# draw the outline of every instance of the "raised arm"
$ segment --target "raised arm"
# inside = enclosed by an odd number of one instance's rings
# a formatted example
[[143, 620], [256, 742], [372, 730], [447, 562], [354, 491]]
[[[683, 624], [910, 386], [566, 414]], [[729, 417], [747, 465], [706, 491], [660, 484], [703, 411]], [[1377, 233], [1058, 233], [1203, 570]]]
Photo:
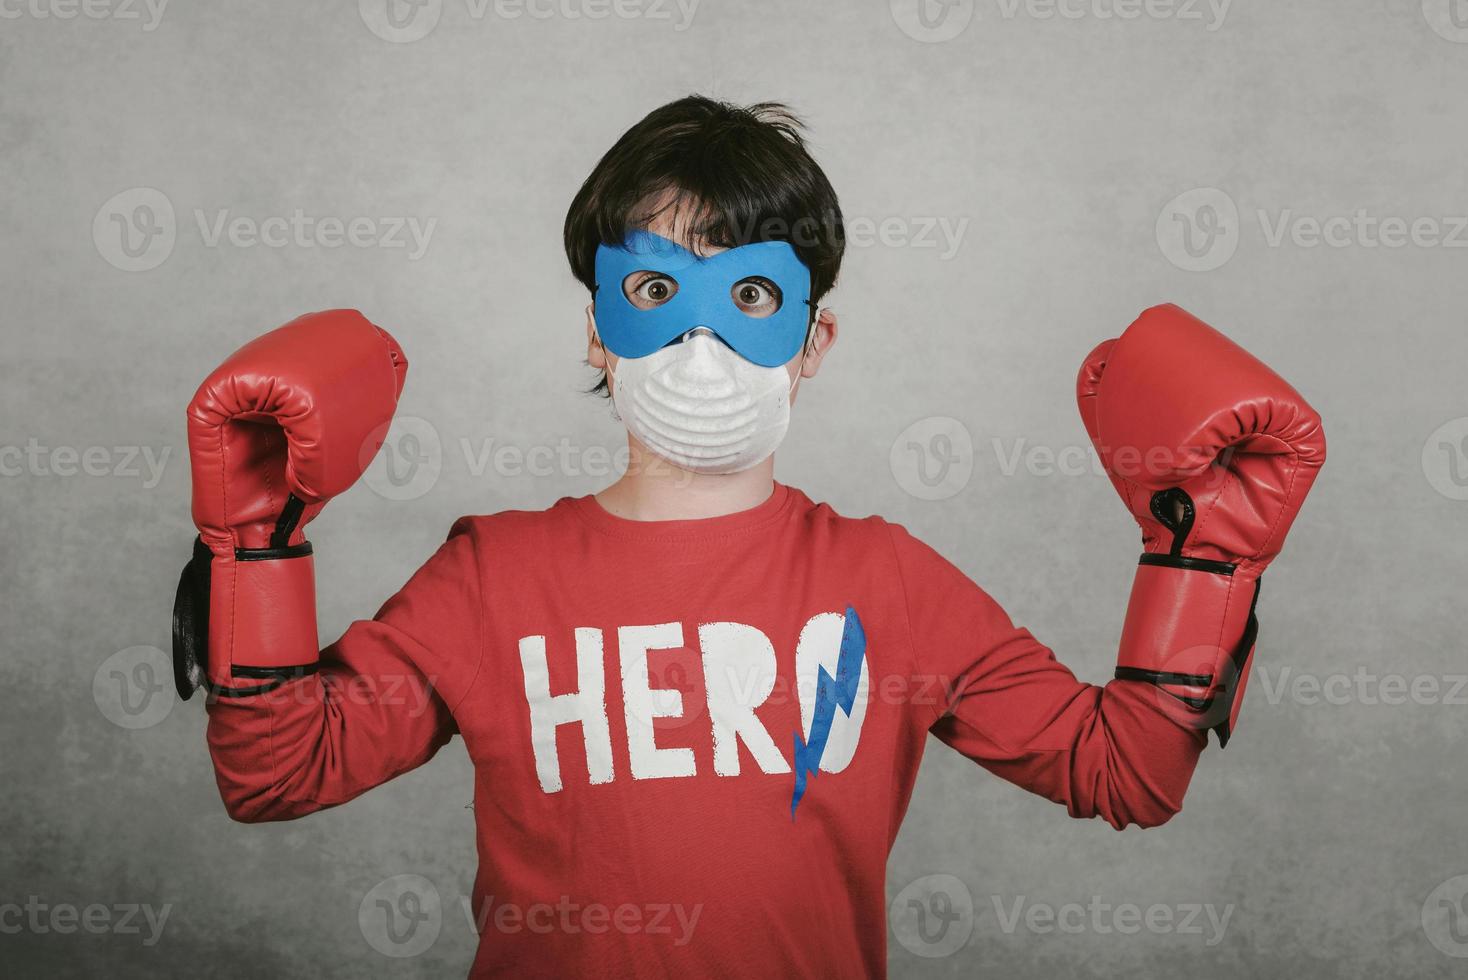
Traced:
[[1117, 490], [1143, 530], [1144, 546], [1121, 639], [1115, 680], [1104, 687], [1082, 684], [1025, 630], [1016, 629], [998, 606], [961, 574], [901, 532], [894, 532], [899, 561], [903, 566], [919, 670], [946, 664], [953, 674], [951, 699], [931, 728], [943, 740], [1002, 776], [1066, 806], [1074, 816], [1100, 816], [1116, 827], [1159, 824], [1177, 811], [1210, 728], [1225, 745], [1234, 731], [1255, 646], [1260, 575], [1278, 551], [1325, 457], [1321, 419], [1292, 387], [1237, 345], [1175, 306], [1148, 309], [1119, 339], [1098, 346], [1081, 369], [1077, 395], [1084, 423]]
[[1176, 721], [1162, 709], [1152, 689], [1118, 680], [1104, 687], [1083, 683], [1026, 629], [1016, 627], [998, 603], [957, 568], [899, 526], [891, 527], [892, 541], [905, 592], [920, 691], [944, 690], [945, 699], [925, 698], [926, 720], [935, 736], [988, 770], [1025, 789], [1065, 806], [1073, 818], [1101, 817], [1114, 827], [1159, 825], [1178, 812], [1207, 733]]
[[425, 760], [453, 733], [452, 717], [441, 692], [447, 664], [478, 659], [472, 640], [477, 603], [462, 594], [475, 585], [472, 534], [453, 537], [398, 597], [388, 603], [373, 622], [356, 624], [322, 656], [318, 651], [312, 549], [304, 530], [328, 500], [352, 486], [380, 445], [403, 385], [407, 362], [395, 340], [354, 311], [340, 310], [306, 315], [241, 347], [203, 382], [187, 411], [195, 522], [200, 530], [192, 558], [181, 577], [174, 615], [175, 681], [185, 700], [201, 685], [210, 696], [209, 740], [222, 796], [231, 815], [244, 820], [284, 819], [337, 803]]
[[273, 690], [244, 697], [210, 697], [208, 740], [220, 793], [232, 818], [249, 822], [288, 819], [344, 802], [427, 761], [458, 731], [452, 712], [475, 678], [483, 647], [477, 545], [471, 521], [458, 522], [449, 538], [372, 619], [354, 622], [341, 638], [321, 651], [318, 670]]

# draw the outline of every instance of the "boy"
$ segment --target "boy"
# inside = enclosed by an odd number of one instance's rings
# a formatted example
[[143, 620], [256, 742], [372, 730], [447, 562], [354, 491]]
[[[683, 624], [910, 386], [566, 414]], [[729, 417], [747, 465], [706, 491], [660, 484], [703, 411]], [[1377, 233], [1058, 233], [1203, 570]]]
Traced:
[[[226, 808], [239, 821], [285, 820], [343, 802], [427, 760], [456, 733], [473, 759], [479, 859], [474, 908], [575, 909], [503, 933], [485, 926], [471, 975], [883, 976], [885, 969], [884, 872], [929, 732], [1003, 778], [1115, 827], [1159, 825], [1177, 812], [1209, 728], [1229, 738], [1253, 648], [1258, 576], [1280, 545], [1325, 455], [1319, 418], [1286, 383], [1226, 339], [1172, 306], [1155, 309], [1086, 360], [1078, 385], [1083, 417], [1112, 478], [1145, 535], [1115, 682], [1084, 685], [960, 571], [895, 524], [845, 518], [773, 479], [773, 458], [802, 380], [814, 378], [838, 337], [837, 317], [816, 305], [836, 280], [842, 252], [838, 199], [802, 143], [795, 120], [778, 106], [734, 107], [691, 96], [652, 112], [604, 156], [572, 203], [564, 229], [570, 267], [594, 298], [587, 312], [588, 353], [629, 432], [629, 471], [603, 492], [532, 511], [460, 519], [444, 545], [379, 612], [317, 655], [307, 522], [356, 479], [391, 416], [407, 363], [391, 337], [348, 310], [306, 316], [245, 346], [204, 382], [189, 412], [199, 546], [180, 586], [177, 650], [184, 695], [208, 673], [210, 747]], [[678, 908], [691, 933], [645, 930], [585, 910]], [[428, 699], [380, 696], [407, 682]]]

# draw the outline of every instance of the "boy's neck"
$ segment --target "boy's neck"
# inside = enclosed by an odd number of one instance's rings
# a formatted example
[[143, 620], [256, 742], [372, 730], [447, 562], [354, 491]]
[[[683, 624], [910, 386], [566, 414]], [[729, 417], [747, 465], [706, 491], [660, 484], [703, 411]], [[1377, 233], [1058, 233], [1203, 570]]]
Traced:
[[678, 468], [633, 442], [627, 472], [614, 483], [594, 496], [605, 510], [618, 517], [639, 521], [689, 520], [716, 517], [751, 509], [766, 501], [774, 491], [773, 456], [740, 473], [723, 475], [698, 474]]

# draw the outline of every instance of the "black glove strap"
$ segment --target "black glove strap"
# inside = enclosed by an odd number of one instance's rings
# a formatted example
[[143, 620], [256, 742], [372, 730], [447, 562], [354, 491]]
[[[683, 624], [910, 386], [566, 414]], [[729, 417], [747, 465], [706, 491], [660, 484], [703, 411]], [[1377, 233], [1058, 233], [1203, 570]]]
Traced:
[[1243, 680], [1242, 676], [1256, 643], [1258, 632], [1258, 623], [1256, 612], [1259, 595], [1262, 589], [1262, 577], [1257, 582], [1244, 633], [1232, 656], [1233, 669], [1232, 674], [1235, 689], [1226, 694], [1229, 710], [1221, 723], [1214, 728], [1219, 738], [1220, 748], [1226, 747], [1232, 733], [1230, 727], [1230, 718], [1232, 714], [1232, 703]]
[[176, 690], [181, 700], [188, 700], [205, 681], [206, 677], [209, 618], [210, 574], [212, 553], [200, 538], [196, 537], [191, 558], [182, 571], [177, 588], [172, 618], [173, 669]]
[[270, 550], [286, 549], [290, 537], [297, 527], [303, 514], [305, 503], [294, 494], [290, 493], [279, 517], [274, 530], [269, 541]]
[[282, 686], [289, 681], [311, 675], [317, 672], [319, 668], [318, 662], [291, 667], [280, 668], [237, 666], [231, 668], [231, 676], [240, 678], [263, 679], [268, 683], [246, 687], [226, 687], [215, 685], [205, 680], [201, 683], [214, 697], [234, 699], [248, 697], [271, 692]]
[[1154, 492], [1149, 500], [1149, 508], [1154, 517], [1166, 528], [1174, 533], [1170, 554], [1180, 558], [1183, 545], [1192, 528], [1195, 517], [1195, 509], [1191, 496], [1179, 487], [1174, 487]]

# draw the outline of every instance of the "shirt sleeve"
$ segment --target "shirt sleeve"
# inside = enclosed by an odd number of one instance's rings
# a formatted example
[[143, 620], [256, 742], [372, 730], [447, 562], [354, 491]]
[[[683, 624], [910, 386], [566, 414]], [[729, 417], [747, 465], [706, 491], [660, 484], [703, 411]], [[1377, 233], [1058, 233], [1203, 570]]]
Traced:
[[319, 671], [260, 695], [236, 699], [216, 698], [209, 705], [208, 742], [220, 791], [230, 816], [248, 822], [290, 819], [344, 802], [428, 760], [457, 732], [452, 710], [467, 692], [479, 670], [483, 633], [480, 576], [471, 520], [459, 520], [447, 540], [371, 620], [353, 622], [339, 640], [322, 650]]
[[930, 731], [942, 741], [1004, 779], [1065, 806], [1074, 818], [1100, 817], [1116, 828], [1159, 825], [1179, 811], [1193, 771], [1206, 742], [1206, 733], [1179, 725], [1164, 713], [1154, 686], [1115, 680], [1102, 687], [1081, 682], [1025, 629], [1016, 627], [998, 604], [957, 568], [898, 525], [889, 526], [903, 586], [916, 671], [946, 693], [936, 704], [918, 707], [929, 712]]

